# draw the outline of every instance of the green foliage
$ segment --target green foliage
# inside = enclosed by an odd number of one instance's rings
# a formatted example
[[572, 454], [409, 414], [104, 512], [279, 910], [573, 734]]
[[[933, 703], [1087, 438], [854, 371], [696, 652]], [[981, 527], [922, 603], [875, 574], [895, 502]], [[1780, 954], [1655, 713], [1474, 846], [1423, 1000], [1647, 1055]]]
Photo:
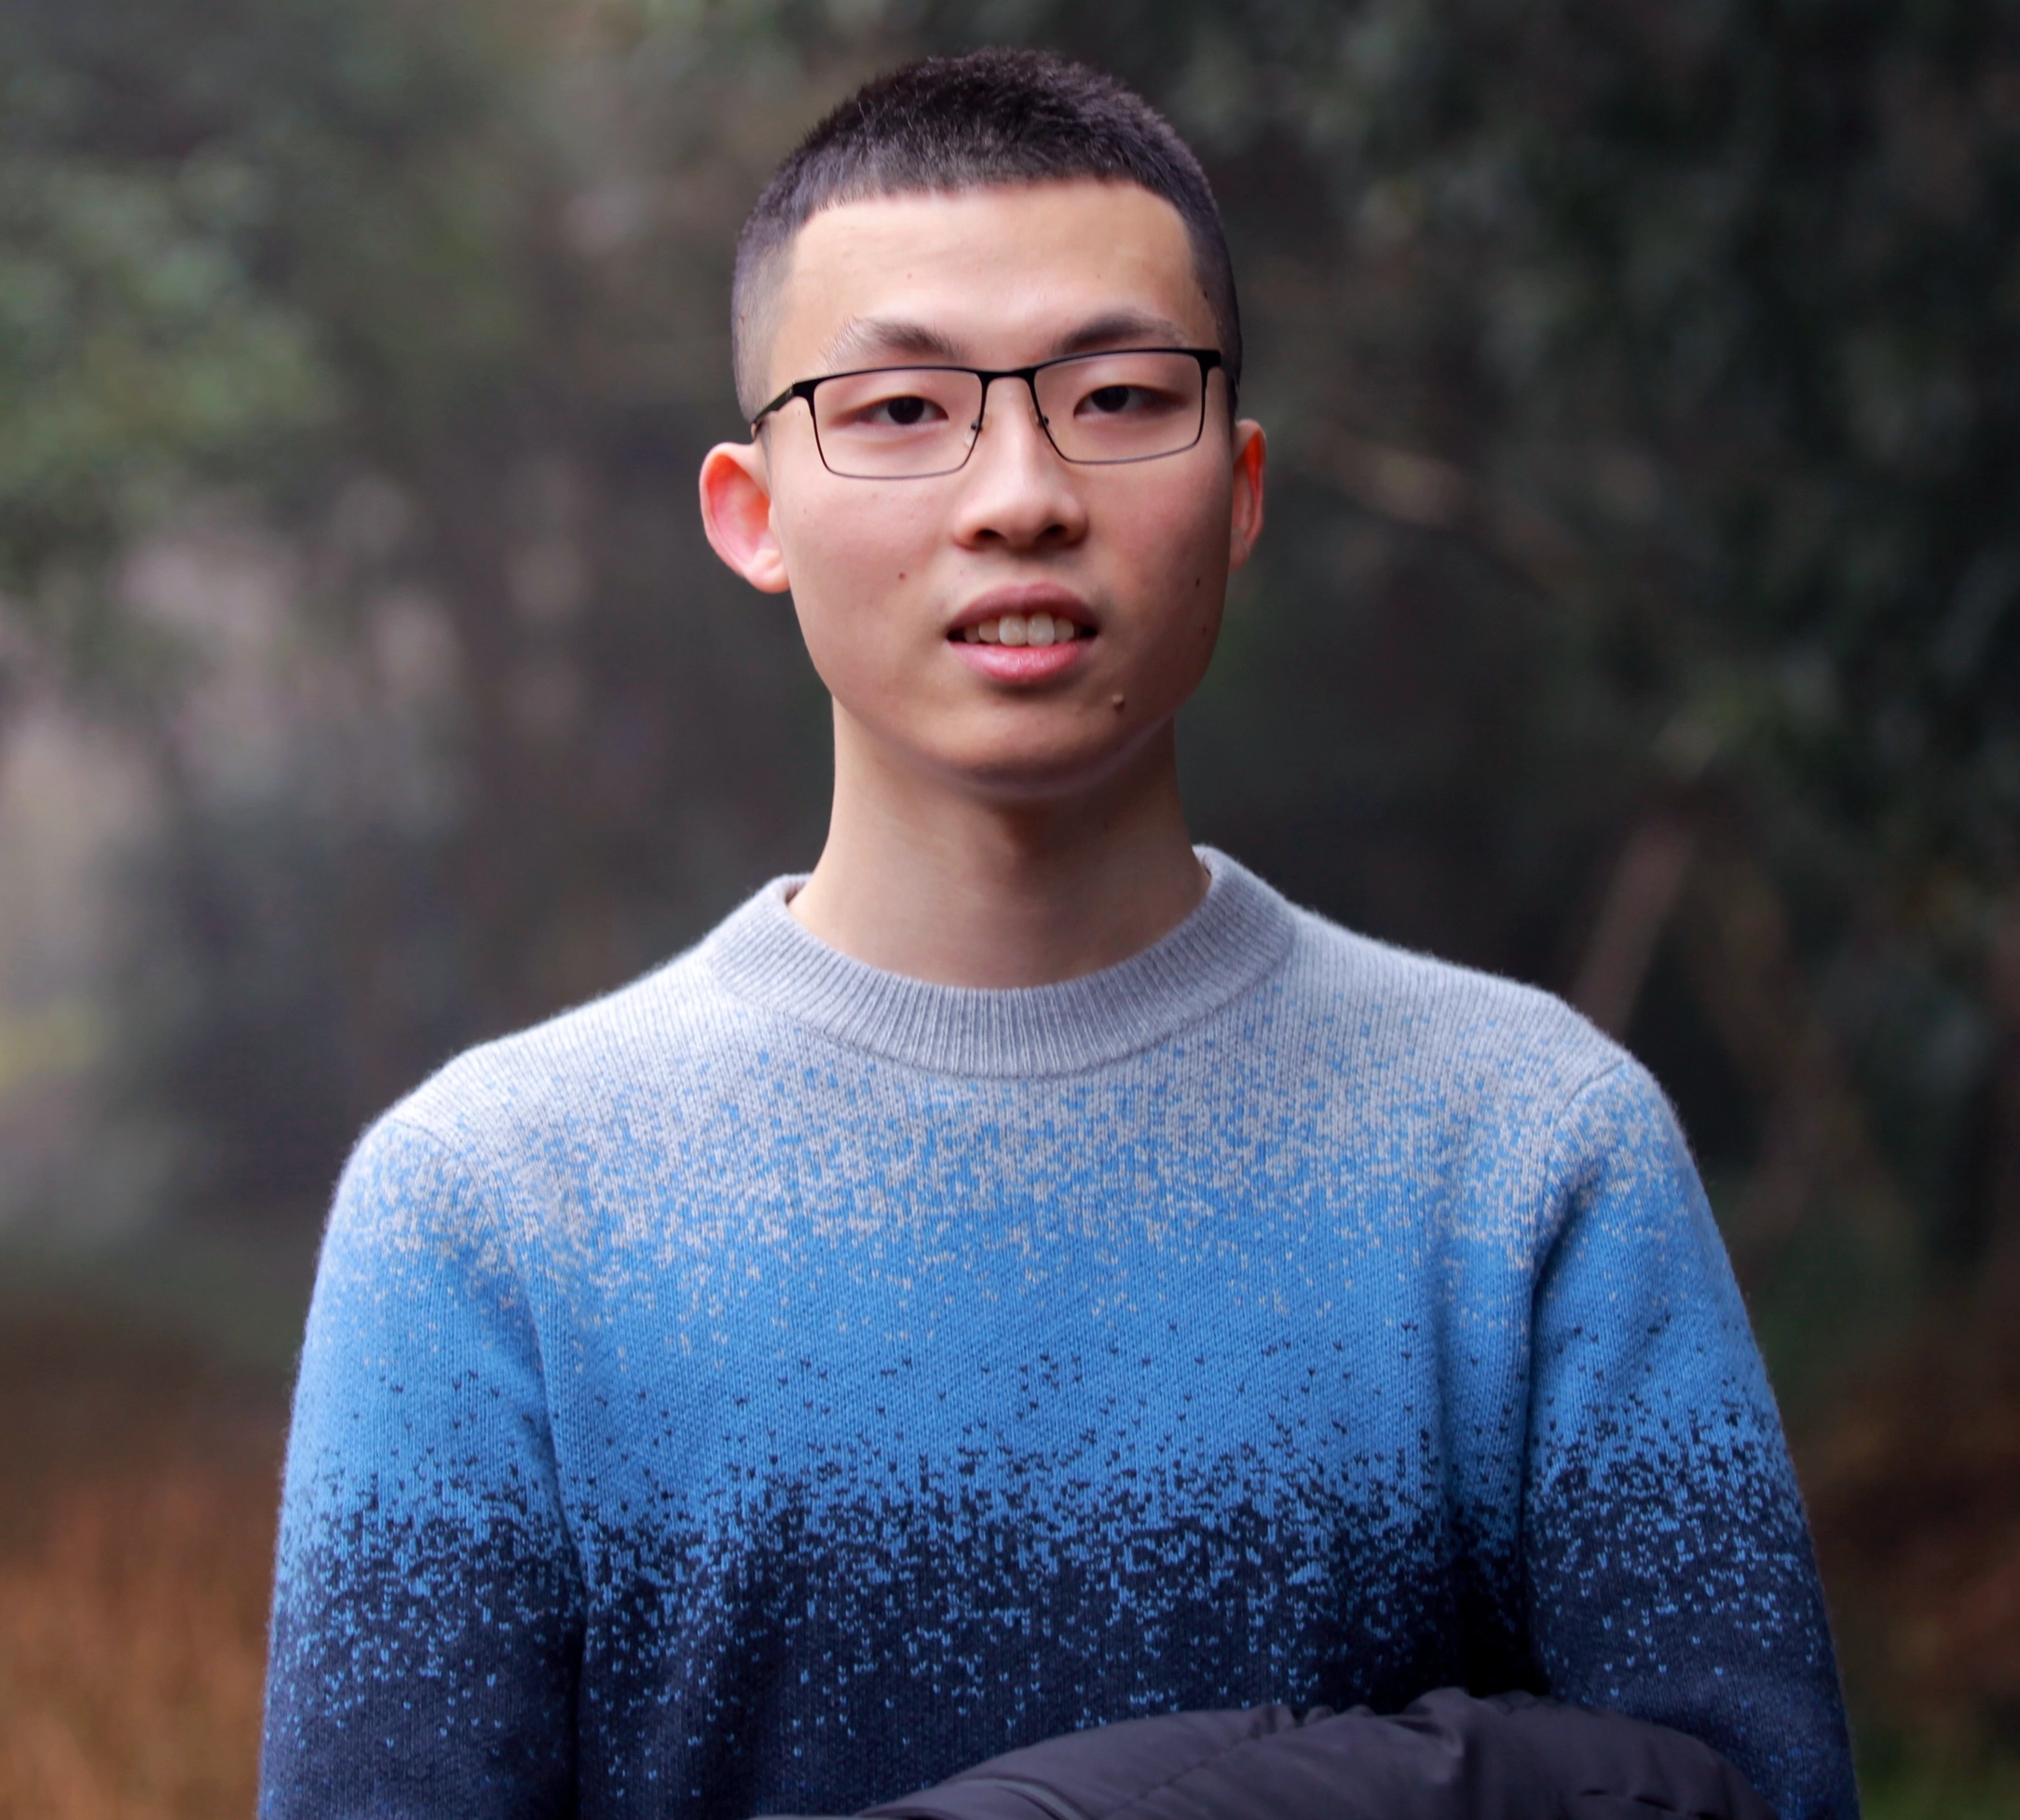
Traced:
[[1864, 1754], [1861, 1767], [1861, 1791], [1865, 1820], [2008, 1820], [2020, 1812], [2020, 1772], [2011, 1762], [1958, 1760], [1897, 1747]]
[[396, 429], [442, 411], [444, 399], [484, 384], [514, 349], [521, 324], [508, 252], [515, 174], [498, 130], [506, 61], [476, 9], [280, 5], [30, 0], [0, 27], [0, 598], [86, 680], [117, 667], [135, 635], [96, 583], [132, 541], [206, 490], [239, 485], [289, 506], [353, 451], [374, 417]]
[[328, 413], [328, 386], [306, 322], [251, 279], [241, 249], [249, 216], [257, 210], [256, 179], [241, 166], [195, 161], [167, 175], [135, 171], [115, 160], [49, 157], [10, 158], [0, 174], [0, 571], [9, 591], [31, 594], [51, 562], [100, 554], [161, 514], [195, 474], [222, 472], [277, 437], [315, 428]]

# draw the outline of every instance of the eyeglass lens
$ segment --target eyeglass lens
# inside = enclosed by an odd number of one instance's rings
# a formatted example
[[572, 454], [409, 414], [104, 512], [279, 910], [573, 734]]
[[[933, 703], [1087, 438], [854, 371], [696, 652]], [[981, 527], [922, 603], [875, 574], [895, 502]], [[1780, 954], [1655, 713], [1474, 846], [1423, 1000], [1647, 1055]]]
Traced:
[[[814, 424], [824, 462], [839, 475], [867, 478], [917, 478], [954, 471], [964, 464], [979, 431], [984, 405], [984, 383], [972, 372], [924, 367], [883, 369], [823, 380], [812, 395]], [[1058, 452], [1069, 461], [1099, 464], [1135, 461], [1180, 452], [1196, 444], [1204, 423], [1204, 375], [1199, 361], [1187, 353], [1125, 351], [1073, 358], [1040, 368], [1033, 386], [1043, 424]]]

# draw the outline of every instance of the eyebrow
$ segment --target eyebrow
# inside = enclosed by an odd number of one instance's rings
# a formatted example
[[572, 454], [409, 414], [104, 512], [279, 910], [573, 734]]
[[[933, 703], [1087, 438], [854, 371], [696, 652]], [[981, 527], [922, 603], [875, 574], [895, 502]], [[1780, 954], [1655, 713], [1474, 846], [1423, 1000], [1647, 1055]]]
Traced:
[[1102, 314], [1074, 330], [1053, 344], [1056, 356], [1069, 355], [1120, 344], [1186, 345], [1188, 336], [1181, 326], [1166, 317], [1131, 309], [1121, 309]]
[[[844, 370], [848, 363], [900, 355], [955, 365], [965, 364], [964, 352], [950, 336], [923, 323], [896, 318], [863, 317], [849, 321], [826, 347], [822, 358], [826, 371]], [[1185, 330], [1167, 318], [1132, 308], [1107, 312], [1082, 323], [1054, 342], [1051, 352], [1057, 358], [1131, 342], [1177, 347], [1186, 342]]]
[[961, 362], [961, 349], [945, 335], [923, 324], [900, 319], [864, 317], [849, 321], [826, 347], [822, 358], [827, 371], [840, 370], [848, 363], [891, 354], [912, 355], [953, 364]]

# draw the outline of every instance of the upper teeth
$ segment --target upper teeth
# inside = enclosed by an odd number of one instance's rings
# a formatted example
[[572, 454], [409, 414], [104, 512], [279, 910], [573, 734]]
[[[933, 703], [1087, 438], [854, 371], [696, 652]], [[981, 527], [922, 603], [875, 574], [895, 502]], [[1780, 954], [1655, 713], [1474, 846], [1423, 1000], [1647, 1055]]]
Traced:
[[1091, 630], [1067, 619], [1041, 611], [1028, 615], [1012, 613], [964, 627], [961, 635], [966, 642], [1040, 647], [1070, 641], [1083, 636], [1091, 636]]

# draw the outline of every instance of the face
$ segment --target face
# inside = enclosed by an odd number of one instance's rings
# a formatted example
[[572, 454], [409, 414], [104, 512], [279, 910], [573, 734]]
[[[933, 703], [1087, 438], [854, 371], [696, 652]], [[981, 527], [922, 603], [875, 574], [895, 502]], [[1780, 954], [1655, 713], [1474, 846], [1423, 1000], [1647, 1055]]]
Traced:
[[[810, 655], [837, 705], [838, 735], [960, 790], [998, 798], [1041, 798], [1092, 786], [1150, 746], [1202, 678], [1217, 637], [1229, 570], [1246, 561], [1261, 525], [1263, 440], [1256, 424], [1230, 422], [1224, 374], [1209, 374], [1204, 431], [1190, 450], [1110, 467], [1066, 462], [1047, 441], [1023, 382], [999, 379], [989, 390], [981, 434], [960, 470], [926, 479], [845, 479], [823, 465], [808, 404], [796, 399], [770, 418], [754, 442], [712, 450], [702, 474], [703, 513], [714, 548], [754, 585], [792, 594]], [[866, 366], [944, 363], [1001, 370], [1110, 348], [1213, 348], [1217, 339], [1181, 219], [1169, 204], [1135, 185], [1078, 182], [851, 202], [815, 215], [795, 240], [777, 308], [767, 396], [799, 379]]]

